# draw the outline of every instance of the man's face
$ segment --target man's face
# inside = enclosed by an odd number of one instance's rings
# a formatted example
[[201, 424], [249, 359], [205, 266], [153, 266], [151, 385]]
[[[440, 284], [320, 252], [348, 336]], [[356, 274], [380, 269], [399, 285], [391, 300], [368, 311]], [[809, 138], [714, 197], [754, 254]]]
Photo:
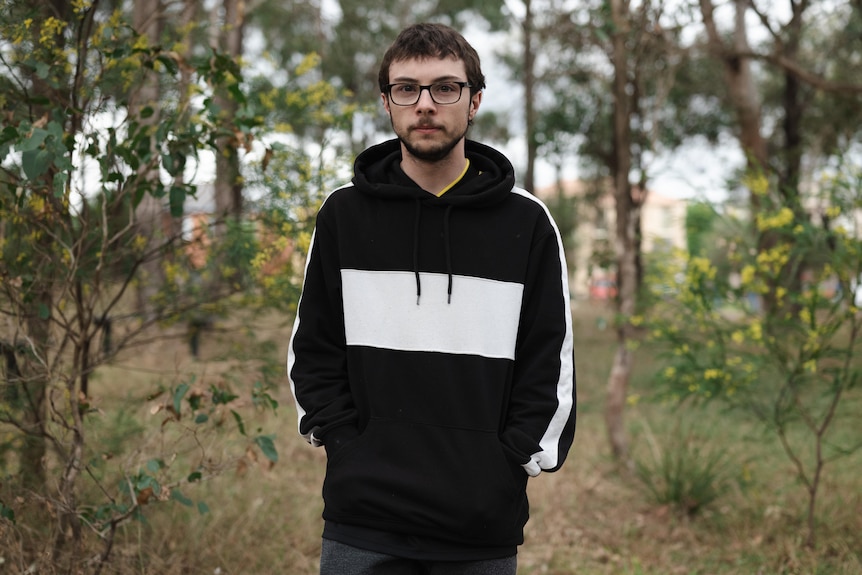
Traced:
[[[470, 97], [470, 88], [464, 87], [459, 102], [452, 104], [438, 104], [433, 101], [428, 90], [422, 90], [418, 103], [408, 106], [399, 106], [390, 102], [386, 93], [382, 95], [384, 107], [389, 114], [392, 126], [406, 153], [424, 162], [439, 162], [455, 151], [463, 158], [463, 141], [468, 128], [468, 123], [476, 113], [481, 100], [481, 91]], [[389, 83], [411, 83], [426, 85], [447, 81], [467, 82], [464, 62], [453, 58], [423, 58], [392, 62], [389, 72]]]

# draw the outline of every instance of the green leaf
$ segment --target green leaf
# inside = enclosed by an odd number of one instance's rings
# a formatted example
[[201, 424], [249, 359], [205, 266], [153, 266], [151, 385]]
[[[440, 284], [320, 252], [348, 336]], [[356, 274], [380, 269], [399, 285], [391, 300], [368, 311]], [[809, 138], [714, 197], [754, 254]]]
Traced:
[[177, 489], [173, 489], [170, 494], [170, 498], [185, 506], [190, 507], [193, 505], [193, 501], [185, 496]]
[[151, 459], [146, 463], [147, 470], [151, 473], [156, 473], [162, 469], [163, 465], [162, 461], [157, 459]]
[[140, 475], [135, 483], [135, 488], [136, 492], [142, 491], [148, 487], [152, 489], [154, 494], [158, 494], [160, 491], [160, 485], [158, 481], [153, 477], [148, 475]]
[[154, 108], [150, 106], [145, 106], [147, 107], [142, 108], [139, 114], [140, 119], [145, 119], [149, 118], [153, 116], [155, 112]]
[[34, 128], [28, 137], [16, 146], [17, 149], [22, 152], [27, 152], [40, 148], [49, 134], [47, 130], [39, 128]]
[[177, 218], [183, 216], [184, 204], [186, 197], [186, 190], [180, 186], [172, 186], [170, 189], [169, 196], [170, 212], [172, 217]]
[[192, 473], [187, 477], [187, 482], [192, 483], [199, 481], [202, 479], [202, 473], [198, 471], [196, 471]]
[[62, 142], [64, 134], [64, 129], [62, 124], [56, 121], [52, 121], [47, 124], [47, 130], [48, 134], [54, 137], [58, 142]]
[[47, 320], [50, 316], [50, 310], [48, 306], [41, 302], [38, 306], [38, 314], [39, 318], [43, 320]]
[[207, 414], [201, 413], [196, 416], [194, 421], [196, 424], [200, 424], [205, 423], [207, 422], [209, 418]]
[[203, 515], [209, 513], [209, 508], [205, 502], [201, 501], [197, 503], [198, 511], [201, 515]]
[[164, 55], [160, 55], [156, 57], [156, 60], [162, 63], [170, 74], [176, 74], [179, 68], [176, 61], [171, 57]]
[[241, 416], [235, 410], [231, 410], [232, 415], [233, 415], [238, 427], [240, 433], [245, 436], [246, 432], [244, 424]]
[[0, 503], [0, 518], [5, 519], [9, 521], [14, 524], [15, 522], [15, 515], [14, 510], [8, 507], [1, 502]]
[[52, 182], [53, 186], [54, 197], [61, 198], [65, 196], [66, 189], [66, 185], [68, 181], [68, 173], [64, 172], [60, 172], [55, 175]]
[[262, 435], [257, 437], [253, 440], [260, 448], [263, 453], [271, 462], [278, 462], [278, 454], [273, 441], [273, 436]]
[[189, 390], [189, 386], [184, 383], [179, 385], [174, 393], [173, 400], [173, 405], [175, 413], [179, 416], [181, 412], [181, 404], [182, 400], [185, 395]]
[[47, 63], [43, 62], [38, 62], [36, 65], [36, 75], [41, 79], [46, 79], [50, 73], [50, 67]]
[[212, 400], [213, 404], [217, 405], [220, 404], [227, 404], [239, 397], [227, 389], [222, 389], [213, 385], [211, 386]]
[[28, 179], [34, 180], [46, 173], [53, 160], [53, 153], [47, 150], [40, 149], [29, 150], [22, 153], [22, 167], [24, 172]]

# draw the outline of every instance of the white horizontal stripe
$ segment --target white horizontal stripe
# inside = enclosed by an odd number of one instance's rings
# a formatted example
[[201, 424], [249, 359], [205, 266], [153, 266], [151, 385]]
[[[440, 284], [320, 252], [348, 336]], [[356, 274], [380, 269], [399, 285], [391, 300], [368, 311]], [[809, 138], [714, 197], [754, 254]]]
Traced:
[[342, 270], [345, 329], [347, 344], [408, 351], [429, 351], [497, 358], [514, 359], [523, 288], [521, 284], [454, 275], [451, 303], [447, 303], [448, 278], [445, 274], [421, 273], [421, 297], [417, 306], [416, 281], [412, 272], [346, 270]]

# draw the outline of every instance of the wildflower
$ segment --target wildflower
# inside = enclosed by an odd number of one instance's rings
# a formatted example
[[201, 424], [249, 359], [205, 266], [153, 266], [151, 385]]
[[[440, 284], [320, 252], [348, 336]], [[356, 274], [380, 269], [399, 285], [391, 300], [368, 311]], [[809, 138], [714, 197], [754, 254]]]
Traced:
[[763, 196], [768, 192], [769, 186], [769, 182], [764, 173], [749, 173], [744, 177], [743, 182], [753, 195], [759, 196]]
[[762, 333], [762, 327], [760, 321], [753, 321], [749, 328], [752, 338], [756, 341], [762, 341], [763, 336]]
[[320, 61], [320, 56], [315, 53], [310, 53], [304, 57], [303, 61], [299, 64], [295, 70], [296, 76], [301, 76], [307, 73], [311, 70], [319, 65]]
[[760, 214], [757, 217], [757, 227], [759, 231], [763, 231], [785, 227], [794, 221], [794, 215], [792, 210], [785, 206], [780, 209], [777, 213], [771, 216]]

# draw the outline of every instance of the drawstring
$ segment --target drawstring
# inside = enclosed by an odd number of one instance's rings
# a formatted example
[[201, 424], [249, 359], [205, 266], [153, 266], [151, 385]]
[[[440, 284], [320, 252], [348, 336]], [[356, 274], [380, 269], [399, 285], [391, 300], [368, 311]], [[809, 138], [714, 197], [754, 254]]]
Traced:
[[415, 205], [414, 237], [413, 254], [413, 263], [416, 285], [416, 293], [417, 299], [416, 304], [419, 305], [419, 301], [421, 294], [421, 283], [419, 271], [419, 241], [420, 235], [421, 209], [421, 202], [417, 197]]
[[444, 240], [446, 263], [446, 269], [448, 277], [447, 304], [451, 304], [453, 277], [451, 258], [451, 250], [449, 232], [449, 218], [453, 207], [450, 203], [445, 212], [443, 224]]
[[[413, 252], [413, 267], [416, 285], [416, 304], [419, 305], [421, 294], [421, 282], [419, 270], [419, 255], [420, 233], [422, 205], [421, 200], [417, 199], [415, 205], [414, 235]], [[448, 204], [444, 215], [443, 226], [443, 236], [445, 255], [446, 272], [448, 277], [447, 296], [447, 304], [451, 304], [452, 293], [453, 289], [453, 276], [449, 227], [450, 216], [453, 206]]]

